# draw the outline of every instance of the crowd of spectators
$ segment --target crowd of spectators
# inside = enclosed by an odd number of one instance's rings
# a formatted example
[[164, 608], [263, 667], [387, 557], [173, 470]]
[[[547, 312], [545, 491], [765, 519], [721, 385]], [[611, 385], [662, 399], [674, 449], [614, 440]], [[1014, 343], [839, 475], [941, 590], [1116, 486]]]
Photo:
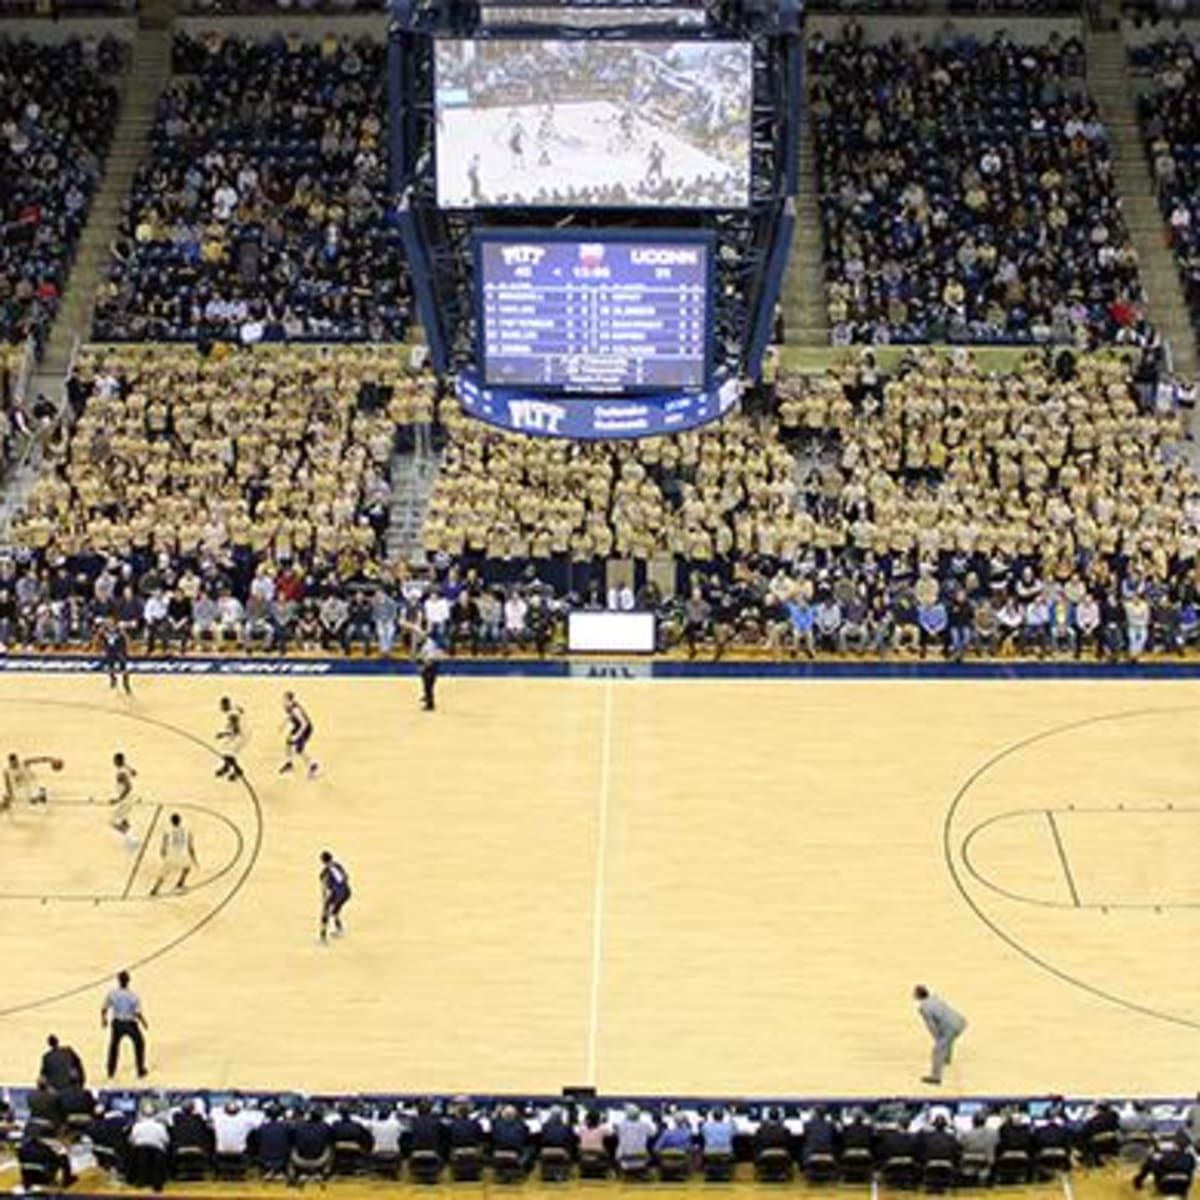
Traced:
[[71, 39], [56, 45], [47, 45], [0, 35], [0, 343], [20, 344], [32, 337], [40, 347], [58, 310], [71, 262], [115, 125], [119, 97], [113, 81], [123, 62], [122, 46], [113, 39]]
[[1196, 332], [1200, 336], [1200, 43], [1181, 32], [1171, 40], [1160, 41], [1131, 51], [1133, 65], [1151, 74], [1149, 89], [1139, 98], [1139, 115], [1162, 212], [1187, 295]]
[[281, 34], [259, 43], [221, 32], [196, 38], [180, 32], [173, 43], [176, 76], [158, 100], [149, 156], [135, 178], [106, 281], [97, 298], [93, 332], [101, 340], [386, 341], [403, 337], [409, 320], [409, 301], [398, 231], [387, 222], [386, 49], [380, 42], [326, 36], [317, 42]]
[[431, 377], [409, 374], [404, 347], [389, 346], [326, 348], [304, 346], [233, 348], [219, 344], [208, 351], [148, 346], [85, 350], [67, 386], [69, 417], [45, 448], [46, 464], [12, 530], [18, 555], [0, 559], [0, 644], [58, 644], [88, 640], [99, 614], [116, 611], [136, 636], [150, 636], [153, 624], [144, 610], [161, 602], [171, 608], [172, 629], [207, 638], [269, 636], [276, 649], [294, 627], [300, 640], [325, 599], [331, 611], [343, 608], [354, 591], [379, 579], [390, 494], [388, 471], [399, 430], [409, 432], [429, 420], [434, 385]]
[[814, 1183], [881, 1181], [885, 1184], [947, 1190], [958, 1184], [1022, 1183], [1118, 1158], [1141, 1164], [1133, 1183], [1153, 1177], [1161, 1193], [1184, 1194], [1195, 1170], [1193, 1144], [1200, 1132], [1200, 1105], [1157, 1113], [1141, 1102], [1069, 1104], [1057, 1099], [1006, 1105], [916, 1105], [898, 1101], [859, 1105], [604, 1104], [484, 1102], [461, 1097], [446, 1101], [303, 1101], [293, 1098], [206, 1097], [143, 1098], [133, 1110], [117, 1094], [97, 1099], [80, 1079], [57, 1091], [42, 1083], [24, 1099], [29, 1114], [22, 1128], [11, 1110], [0, 1113], [18, 1144], [18, 1158], [27, 1182], [72, 1181], [70, 1144], [90, 1149], [97, 1162], [122, 1182], [160, 1190], [168, 1179], [245, 1178], [253, 1170], [266, 1179], [303, 1180], [366, 1173], [431, 1182], [447, 1171], [455, 1181], [479, 1180], [489, 1168], [500, 1182], [517, 1182], [536, 1166], [543, 1179], [602, 1178], [683, 1180], [696, 1170], [712, 1181], [727, 1182], [747, 1162], [762, 1179], [787, 1180], [798, 1171]]
[[826, 259], [827, 304], [833, 342], [1085, 343], [1147, 340], [1137, 262], [1119, 206], [1106, 130], [1085, 88], [1083, 44], [1054, 34], [1042, 45], [1022, 45], [1000, 32], [987, 42], [953, 30], [927, 42], [895, 36], [885, 43], [872, 44], [852, 20], [835, 39], [818, 34], [809, 41], [809, 102]]
[[[941, 656], [1068, 655], [1120, 659], [1185, 652], [1200, 640], [1200, 483], [1182, 448], [1183, 412], [1195, 393], [1164, 375], [1153, 354], [1129, 350], [1082, 355], [1031, 349], [1007, 372], [984, 372], [970, 354], [911, 349], [885, 374], [868, 351], [838, 370], [781, 378], [768, 401], [701, 430], [637, 441], [581, 443], [504, 433], [469, 418], [395, 348], [223, 347], [180, 353], [156, 347], [87, 350], [68, 386], [71, 418], [46, 448], [47, 464], [13, 530], [17, 553], [0, 558], [0, 645], [42, 647], [88, 643], [99, 616], [114, 615], [151, 651], [197, 646], [394, 652], [406, 626], [427, 628], [453, 653], [557, 650], [571, 608], [657, 610], [661, 650]], [[396, 446], [428, 443], [432, 435], [444, 449], [422, 529], [427, 569], [386, 559], [390, 461]], [[632, 584], [609, 588], [609, 562], [630, 560]]]

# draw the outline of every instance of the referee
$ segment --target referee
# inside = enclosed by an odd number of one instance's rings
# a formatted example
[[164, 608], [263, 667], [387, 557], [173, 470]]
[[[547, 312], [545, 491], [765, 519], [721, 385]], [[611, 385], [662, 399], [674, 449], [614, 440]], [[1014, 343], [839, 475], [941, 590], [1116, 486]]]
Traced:
[[422, 708], [426, 711], [435, 711], [435, 690], [443, 651], [435, 635], [430, 631], [425, 637], [419, 649], [420, 672], [422, 687]]
[[145, 1043], [142, 1030], [149, 1026], [142, 1011], [139, 996], [129, 987], [130, 976], [128, 971], [122, 970], [117, 977], [117, 986], [109, 991], [102, 1006], [101, 1015], [102, 1027], [111, 1027], [107, 1061], [107, 1073], [109, 1080], [115, 1076], [121, 1041], [127, 1037], [133, 1042], [138, 1078], [144, 1077], [148, 1073], [145, 1064]]

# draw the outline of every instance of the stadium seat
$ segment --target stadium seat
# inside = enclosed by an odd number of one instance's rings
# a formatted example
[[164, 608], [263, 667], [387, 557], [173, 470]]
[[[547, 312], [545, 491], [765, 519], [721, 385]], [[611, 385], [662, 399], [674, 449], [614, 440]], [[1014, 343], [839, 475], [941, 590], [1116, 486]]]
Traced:
[[997, 1155], [994, 1168], [994, 1179], [999, 1184], [1015, 1184], [1027, 1182], [1031, 1176], [1031, 1162], [1029, 1154], [1022, 1150], [1004, 1150]]
[[417, 1150], [412, 1152], [409, 1161], [409, 1175], [411, 1180], [416, 1183], [431, 1185], [438, 1183], [441, 1174], [442, 1164], [440, 1157], [434, 1152], [430, 1150]]
[[[793, 1175], [794, 1167], [792, 1157], [786, 1149], [775, 1147], [762, 1150], [755, 1158], [756, 1175], [759, 1181], [769, 1183], [785, 1183], [790, 1181]], [[834, 1173], [836, 1173], [836, 1164], [834, 1164]]]
[[217, 1153], [214, 1159], [213, 1165], [215, 1179], [223, 1181], [241, 1181], [245, 1179], [249, 1169], [249, 1160], [246, 1154]]
[[1036, 1173], [1044, 1178], [1049, 1178], [1054, 1175], [1069, 1171], [1071, 1167], [1071, 1160], [1069, 1151], [1065, 1147], [1055, 1146], [1041, 1147], [1036, 1153], [1034, 1163]]
[[664, 1149], [658, 1153], [658, 1167], [659, 1179], [664, 1182], [680, 1182], [685, 1180], [690, 1176], [691, 1162], [691, 1156], [687, 1150], [675, 1149]]
[[543, 1181], [557, 1183], [565, 1182], [570, 1178], [572, 1165], [570, 1155], [566, 1150], [559, 1147], [548, 1147], [541, 1150], [539, 1158], [540, 1176]]
[[958, 1173], [962, 1182], [970, 1186], [977, 1186], [985, 1184], [988, 1180], [991, 1170], [991, 1160], [986, 1154], [975, 1152], [964, 1152], [959, 1163]]
[[958, 1183], [958, 1173], [954, 1163], [947, 1159], [932, 1159], [925, 1162], [923, 1169], [923, 1185], [927, 1191], [938, 1193], [949, 1191]]
[[874, 1173], [875, 1164], [873, 1156], [869, 1149], [861, 1147], [851, 1147], [842, 1152], [840, 1167], [842, 1177], [845, 1182], [862, 1184], [868, 1182]]
[[386, 1179], [397, 1180], [401, 1177], [402, 1159], [400, 1153], [375, 1151], [370, 1157], [369, 1168], [372, 1173]]
[[579, 1159], [580, 1176], [584, 1179], [607, 1179], [610, 1172], [610, 1161], [608, 1155], [602, 1150], [595, 1150], [581, 1149]]
[[53, 1178], [52, 1169], [46, 1164], [39, 1161], [20, 1159], [19, 1163], [21, 1180], [21, 1188], [28, 1191], [50, 1186]]
[[492, 1165], [494, 1177], [497, 1183], [506, 1184], [513, 1184], [521, 1182], [525, 1175], [524, 1166], [521, 1154], [514, 1150], [504, 1149], [494, 1151], [492, 1158]]
[[643, 1153], [639, 1154], [629, 1154], [618, 1161], [618, 1168], [621, 1179], [626, 1182], [644, 1182], [649, 1179], [651, 1162], [649, 1154]]
[[703, 1161], [704, 1177], [707, 1182], [728, 1182], [732, 1180], [734, 1169], [734, 1156], [729, 1153], [705, 1153]]
[[1180, 1196], [1187, 1196], [1191, 1183], [1191, 1178], [1185, 1174], [1167, 1174], [1160, 1179], [1157, 1186], [1159, 1193], [1163, 1195]]
[[334, 1174], [341, 1176], [348, 1176], [362, 1174], [366, 1168], [366, 1156], [360, 1144], [354, 1141], [339, 1141], [334, 1143], [333, 1149], [334, 1153], [333, 1168]]
[[309, 1180], [316, 1180], [322, 1183], [329, 1177], [332, 1167], [332, 1156], [328, 1151], [318, 1159], [307, 1159], [298, 1155], [293, 1151], [289, 1163], [289, 1179], [294, 1183], [300, 1185]]
[[1090, 1162], [1099, 1164], [1117, 1156], [1120, 1150], [1120, 1138], [1118, 1132], [1111, 1130], [1104, 1130], [1091, 1136], [1084, 1147], [1084, 1157]]
[[814, 1152], [805, 1157], [803, 1163], [803, 1171], [806, 1178], [810, 1183], [819, 1184], [834, 1182], [838, 1175], [838, 1162], [832, 1154], [819, 1152]]
[[183, 1181], [198, 1181], [206, 1179], [209, 1173], [210, 1159], [206, 1151], [198, 1147], [185, 1146], [175, 1149], [172, 1153], [172, 1175], [175, 1179]]
[[920, 1181], [920, 1169], [916, 1160], [907, 1155], [899, 1155], [886, 1159], [881, 1166], [880, 1171], [883, 1183], [890, 1187], [908, 1189], [915, 1188]]
[[451, 1175], [455, 1182], [478, 1182], [482, 1176], [482, 1157], [479, 1148], [472, 1146], [457, 1147], [451, 1151], [450, 1161]]

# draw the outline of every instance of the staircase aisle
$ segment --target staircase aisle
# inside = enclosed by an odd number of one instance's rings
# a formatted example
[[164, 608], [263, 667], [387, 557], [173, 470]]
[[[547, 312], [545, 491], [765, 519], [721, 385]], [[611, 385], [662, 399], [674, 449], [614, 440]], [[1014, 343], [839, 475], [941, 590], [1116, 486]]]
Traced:
[[142, 159], [158, 96], [169, 77], [171, 66], [171, 34], [166, 29], [140, 29], [135, 38], [129, 69], [125, 76], [119, 116], [100, 186], [92, 203], [61, 307], [49, 339], [44, 357], [32, 379], [32, 392], [42, 392], [57, 403], [74, 344], [88, 339], [97, 286], [102, 282], [135, 171]]
[[405, 451], [394, 454], [391, 463], [391, 477], [392, 493], [389, 524], [386, 536], [388, 560], [392, 562], [403, 561], [416, 566], [424, 562], [421, 534], [425, 511], [437, 477], [440, 461], [436, 452]]
[[1119, 30], [1089, 31], [1086, 37], [1088, 87], [1109, 132], [1116, 181], [1127, 225], [1139, 259], [1140, 272], [1147, 299], [1149, 318], [1170, 345], [1176, 371], [1192, 378], [1197, 372], [1197, 352], [1195, 336], [1174, 256], [1165, 239], [1165, 223], [1158, 205], [1151, 171], [1145, 154], [1137, 119], [1136, 91], [1128, 67], [1126, 47]]
[[809, 136], [806, 130], [801, 137], [798, 169], [799, 193], [796, 199], [797, 217], [787, 271], [782, 286], [782, 304], [786, 346], [828, 346], [828, 325], [824, 287], [824, 261], [815, 173]]

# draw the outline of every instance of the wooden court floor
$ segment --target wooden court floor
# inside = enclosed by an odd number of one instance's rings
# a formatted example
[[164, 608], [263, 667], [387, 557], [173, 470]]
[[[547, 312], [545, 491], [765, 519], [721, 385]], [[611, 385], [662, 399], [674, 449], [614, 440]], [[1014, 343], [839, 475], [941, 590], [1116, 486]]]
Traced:
[[[444, 678], [438, 714], [419, 712], [412, 678], [140, 677], [128, 702], [95, 676], [30, 674], [0, 678], [0, 751], [64, 756], [47, 806], [0, 817], [0, 1080], [30, 1082], [47, 1032], [72, 1040], [99, 1078], [104, 1046], [97, 1012], [109, 975], [130, 964], [150, 1020], [151, 1083], [311, 1090], [551, 1091], [586, 1082], [610, 1092], [779, 1095], [919, 1094], [928, 1048], [908, 995], [917, 980], [943, 992], [971, 1021], [946, 1082], [948, 1092], [1193, 1093], [1200, 1028], [1200, 684], [1162, 681], [643, 681]], [[202, 866], [186, 894], [150, 897], [161, 829], [176, 810], [191, 822]], [[319, 780], [279, 775], [281, 694], [290, 685], [315, 717]], [[324, 947], [316, 941], [317, 854], [334, 850], [353, 877], [347, 938]], [[247, 788], [214, 779], [218, 697], [227, 692], [248, 710]], [[140, 853], [130, 853], [106, 825], [112, 753], [120, 748], [138, 768]]]

